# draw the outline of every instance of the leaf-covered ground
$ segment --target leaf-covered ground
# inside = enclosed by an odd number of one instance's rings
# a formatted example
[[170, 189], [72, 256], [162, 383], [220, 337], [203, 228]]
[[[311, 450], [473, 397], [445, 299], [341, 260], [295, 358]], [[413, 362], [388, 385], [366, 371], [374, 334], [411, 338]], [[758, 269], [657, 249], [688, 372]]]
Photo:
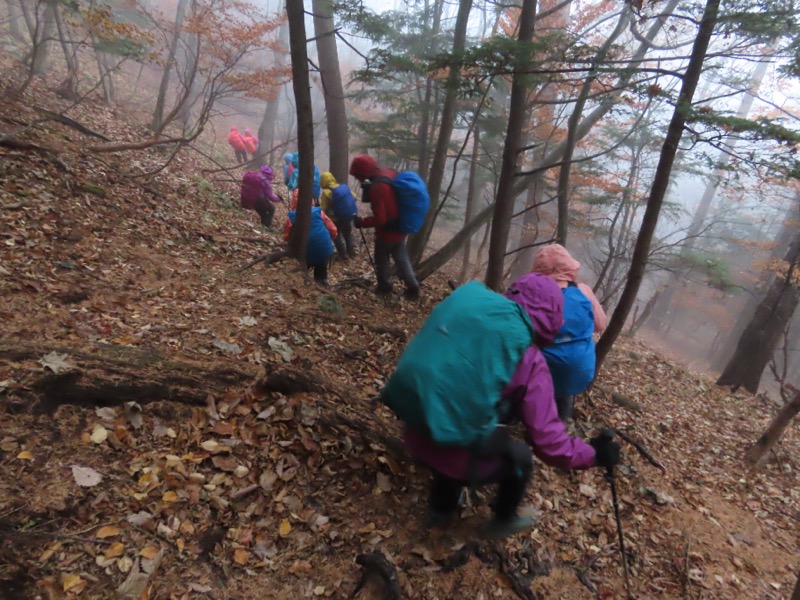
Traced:
[[[23, 139], [54, 151], [0, 151], [0, 598], [256, 598], [349, 597], [360, 579], [359, 554], [380, 551], [395, 567], [403, 597], [425, 599], [522, 597], [562, 598], [625, 597], [610, 491], [598, 470], [568, 475], [539, 465], [527, 501], [540, 519], [534, 531], [497, 544], [472, 545], [491, 496], [483, 494], [463, 509], [463, 520], [445, 533], [423, 530], [427, 473], [369, 432], [396, 437], [399, 426], [386, 410], [370, 403], [409, 337], [447, 289], [444, 277], [427, 280], [422, 302], [377, 300], [360, 283], [371, 271], [363, 247], [357, 261], [333, 264], [330, 291], [306, 282], [290, 261], [237, 273], [235, 268], [281, 241], [258, 227], [256, 214], [239, 210], [228, 189], [209, 186], [211, 165], [196, 154], [182, 154], [155, 177], [140, 177], [163, 163], [168, 154], [153, 150], [103, 156], [79, 150], [93, 141], [72, 128], [50, 122], [26, 130]], [[664, 475], [627, 445], [618, 483], [634, 595], [638, 598], [788, 598], [798, 570], [800, 436], [794, 424], [766, 466], [752, 473], [744, 468], [741, 454], [764, 429], [774, 409], [756, 397], [719, 390], [706, 377], [688, 372], [636, 340], [622, 340], [608, 363], [592, 396], [580, 400], [576, 430], [587, 437], [604, 424], [626, 430], [667, 467]], [[153, 354], [159, 361], [129, 365], [142, 381], [158, 380], [175, 360], [191, 364], [213, 391], [197, 390], [202, 402], [170, 401], [144, 395], [137, 404], [122, 404], [115, 394], [88, 399], [50, 391], [43, 402], [42, 386], [78, 374], [90, 381], [111, 353], [121, 357]], [[302, 392], [286, 395], [255, 385], [265, 368], [291, 366], [327, 375], [341, 393]], [[33, 103], [57, 111], [62, 104], [38, 81], [23, 99], [0, 106], [0, 137], [40, 118]], [[70, 110], [70, 116], [117, 141], [142, 139], [147, 133], [104, 106], [88, 104]], [[365, 430], [330, 421], [330, 407], [338, 403], [360, 418]], [[248, 382], [222, 390], [214, 376], [228, 368], [249, 376]], [[384, 584], [370, 578], [359, 598], [382, 598]], [[620, 406], [611, 396], [632, 400], [639, 409]], [[284, 222], [285, 209], [279, 206], [276, 224]]]

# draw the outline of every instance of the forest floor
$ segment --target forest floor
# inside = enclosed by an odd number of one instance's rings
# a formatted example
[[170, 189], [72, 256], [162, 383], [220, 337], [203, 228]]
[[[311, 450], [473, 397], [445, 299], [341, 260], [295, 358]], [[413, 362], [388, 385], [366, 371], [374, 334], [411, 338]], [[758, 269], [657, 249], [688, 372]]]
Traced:
[[[278, 235], [259, 229], [256, 214], [238, 209], [233, 189], [216, 189], [207, 182], [215, 166], [194, 154], [181, 154], [155, 176], [142, 175], [161, 166], [169, 154], [155, 149], [102, 155], [84, 149], [100, 141], [52, 120], [15, 135], [30, 146], [0, 151], [0, 598], [348, 598], [361, 578], [357, 555], [380, 551], [395, 571], [403, 598], [622, 598], [624, 590], [610, 490], [598, 469], [568, 475], [539, 464], [527, 500], [540, 519], [533, 530], [499, 543], [481, 542], [476, 530], [489, 513], [484, 493], [463, 509], [463, 519], [450, 530], [430, 532], [422, 528], [428, 474], [398, 450], [398, 423], [386, 409], [370, 403], [409, 338], [448, 289], [444, 274], [425, 281], [423, 301], [380, 300], [364, 287], [372, 271], [363, 246], [357, 261], [333, 264], [330, 290], [316, 288], [289, 262], [237, 272], [237, 267], [281, 242]], [[586, 437], [608, 424], [641, 441], [666, 468], [664, 475], [626, 445], [617, 483], [635, 598], [788, 598], [797, 575], [800, 538], [800, 431], [793, 425], [763, 468], [746, 470], [741, 454], [764, 430], [775, 408], [760, 398], [717, 388], [706, 376], [689, 372], [635, 339], [622, 339], [607, 362], [594, 393], [579, 400], [576, 431]], [[67, 106], [37, 80], [22, 99], [0, 105], [0, 139], [41, 118], [33, 104], [57, 111]], [[101, 104], [85, 103], [70, 110], [70, 117], [116, 141], [146, 139], [147, 132]], [[385, 583], [371, 577], [357, 598], [384, 598]], [[286, 209], [279, 207], [275, 223], [282, 226]]]

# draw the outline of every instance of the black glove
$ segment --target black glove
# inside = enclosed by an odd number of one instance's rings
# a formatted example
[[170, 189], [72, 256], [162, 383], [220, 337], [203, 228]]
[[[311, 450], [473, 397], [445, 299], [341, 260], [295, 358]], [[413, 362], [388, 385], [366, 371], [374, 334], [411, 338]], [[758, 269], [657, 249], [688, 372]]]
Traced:
[[361, 229], [363, 220], [360, 216], [356, 215], [355, 215], [353, 220], [353, 224], [357, 229]]
[[590, 441], [590, 445], [595, 449], [596, 455], [596, 465], [610, 470], [619, 463], [621, 458], [620, 453], [621, 448], [620, 444], [614, 441], [614, 432], [610, 429], [605, 429], [597, 436]]

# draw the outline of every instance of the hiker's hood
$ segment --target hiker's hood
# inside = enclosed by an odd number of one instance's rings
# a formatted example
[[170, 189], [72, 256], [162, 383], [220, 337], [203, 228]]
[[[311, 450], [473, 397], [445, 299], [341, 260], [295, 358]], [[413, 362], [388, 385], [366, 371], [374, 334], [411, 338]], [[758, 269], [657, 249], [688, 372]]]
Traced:
[[291, 153], [285, 153], [283, 157], [285, 162], [287, 165], [291, 163], [292, 162], [293, 154]]
[[376, 160], [372, 157], [365, 154], [354, 157], [351, 163], [349, 171], [350, 174], [360, 181], [373, 178], [379, 175], [380, 168]]
[[299, 154], [300, 153], [296, 152], [292, 154], [291, 162], [294, 167], [299, 167]]
[[560, 244], [550, 244], [539, 249], [534, 258], [532, 269], [533, 272], [549, 276], [555, 280], [561, 282], [577, 281], [577, 275], [581, 265], [578, 261], [574, 259], [566, 249]]
[[245, 134], [251, 136], [252, 136], [252, 133], [250, 129], [245, 129]]
[[238, 130], [236, 126], [231, 126], [230, 131], [233, 132], [238, 132]]
[[262, 175], [267, 181], [271, 182], [274, 178], [274, 174], [273, 169], [269, 166], [265, 165], [260, 167], [260, 171]]
[[563, 324], [563, 294], [557, 283], [550, 277], [536, 273], [529, 273], [515, 280], [503, 295], [521, 305], [530, 318], [534, 326], [536, 334], [535, 341], [538, 346], [551, 345]]
[[321, 174], [320, 179], [320, 184], [322, 188], [332, 189], [338, 186], [338, 183], [332, 173], [328, 171], [326, 171]]

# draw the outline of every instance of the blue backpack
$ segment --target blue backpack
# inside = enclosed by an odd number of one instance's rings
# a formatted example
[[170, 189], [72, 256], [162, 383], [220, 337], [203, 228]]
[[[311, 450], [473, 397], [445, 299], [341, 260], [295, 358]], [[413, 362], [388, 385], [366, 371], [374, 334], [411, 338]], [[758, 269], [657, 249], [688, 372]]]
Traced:
[[[306, 261], [308, 265], [316, 265], [327, 261], [334, 252], [334, 247], [329, 233], [326, 227], [319, 207], [312, 207], [311, 212], [311, 220], [308, 243], [306, 249]], [[293, 225], [296, 218], [296, 211], [289, 211], [288, 217]]]
[[407, 426], [427, 435], [436, 443], [443, 446], [475, 448], [496, 428], [500, 415], [499, 405], [502, 391], [512, 377], [519, 361], [534, 341], [534, 327], [522, 306], [488, 289], [481, 282], [471, 281], [455, 290], [452, 294], [436, 306], [419, 331], [411, 340], [398, 361], [396, 369], [381, 393], [381, 399]]
[[556, 397], [563, 397], [576, 394], [585, 390], [594, 378], [596, 362], [595, 345], [592, 335], [594, 330], [594, 315], [592, 303], [574, 283], [563, 289], [564, 305], [563, 312], [564, 322], [553, 344], [543, 349], [552, 378]]
[[331, 190], [331, 207], [335, 220], [345, 222], [354, 216], [358, 211], [355, 198], [348, 186], [344, 184], [341, 184]]
[[422, 226], [430, 206], [430, 199], [426, 185], [419, 175], [413, 171], [402, 171], [393, 179], [382, 177], [378, 177], [373, 180], [389, 183], [394, 190], [397, 202], [398, 218], [392, 229], [399, 232], [411, 234], [417, 233]]

